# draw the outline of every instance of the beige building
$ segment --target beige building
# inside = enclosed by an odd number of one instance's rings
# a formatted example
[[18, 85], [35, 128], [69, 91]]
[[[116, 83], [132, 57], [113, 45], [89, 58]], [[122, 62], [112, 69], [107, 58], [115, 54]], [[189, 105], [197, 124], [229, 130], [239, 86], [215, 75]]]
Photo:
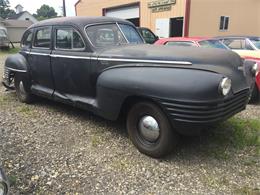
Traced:
[[79, 0], [75, 5], [76, 14], [79, 16], [109, 16], [121, 18], [129, 20], [137, 26], [147, 27], [154, 31], [159, 37], [180, 36], [211, 36], [234, 35], [255, 35], [260, 36], [260, 0], [139, 0], [141, 1], [133, 0]]

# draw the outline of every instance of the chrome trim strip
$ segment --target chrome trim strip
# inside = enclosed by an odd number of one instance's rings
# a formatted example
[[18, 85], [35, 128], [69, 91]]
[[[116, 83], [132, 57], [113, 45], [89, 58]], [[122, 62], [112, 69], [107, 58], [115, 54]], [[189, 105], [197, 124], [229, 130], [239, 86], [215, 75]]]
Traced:
[[148, 63], [152, 63], [167, 64], [177, 64], [188, 65], [192, 65], [192, 63], [191, 62], [183, 61], [169, 61], [161, 60], [163, 61], [159, 60], [149, 60], [133, 59], [121, 59], [117, 58], [119, 59], [113, 58], [115, 59], [109, 58], [97, 58], [97, 60], [104, 61], [114, 61], [129, 62], [133, 62]]
[[102, 58], [92, 57], [74, 56], [65, 55], [53, 54], [45, 54], [32, 52], [29, 54], [36, 55], [40, 55], [54, 57], [55, 59], [55, 57], [59, 58], [59, 57], [63, 58], [80, 59], [86, 59], [90, 60], [90, 59], [94, 60], [107, 61], [126, 62], [131, 62], [144, 63], [148, 63], [165, 64], [175, 64], [188, 65], [192, 65], [192, 63], [187, 61], [175, 61], [157, 60], [151, 60], [133, 59], [115, 58]]
[[12, 68], [6, 67], [6, 69], [13, 71], [26, 73], [28, 71], [24, 70], [21, 70]]
[[64, 58], [79, 59], [93, 59], [91, 57], [87, 57], [77, 56], [71, 56], [65, 55], [51, 54], [50, 57], [58, 58], [61, 57], [59, 58]]
[[33, 52], [29, 52], [29, 54], [34, 55], [48, 56], [50, 56], [50, 54], [43, 53]]

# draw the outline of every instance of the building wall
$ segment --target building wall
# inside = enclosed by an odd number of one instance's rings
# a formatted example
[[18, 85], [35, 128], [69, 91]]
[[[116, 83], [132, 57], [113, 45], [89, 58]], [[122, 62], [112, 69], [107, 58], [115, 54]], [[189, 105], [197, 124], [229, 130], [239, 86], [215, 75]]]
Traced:
[[37, 19], [30, 14], [26, 12], [25, 12], [17, 19], [20, 20], [26, 20], [26, 18], [29, 18], [30, 21], [34, 23], [38, 22], [37, 21]]
[[[190, 25], [189, 32], [189, 36], [211, 36], [234, 35], [256, 35], [260, 36], [260, 0], [209, 0], [191, 0]], [[220, 16], [229, 16], [229, 29], [226, 31], [219, 31], [220, 20]]]
[[147, 27], [155, 31], [155, 23], [156, 19], [161, 18], [183, 17], [185, 13], [185, 6], [186, 0], [177, 0], [175, 5], [172, 5], [172, 9], [169, 11], [153, 13], [152, 14], [151, 9], [148, 8], [148, 2], [151, 2], [151, 0], [115, 0], [81, 0], [77, 5], [75, 8], [78, 16], [102, 16], [102, 12], [103, 8], [108, 8], [116, 6], [129, 4], [132, 3], [140, 2], [140, 26], [145, 27]]
[[7, 27], [7, 30], [8, 36], [10, 40], [10, 41], [15, 42], [20, 42], [22, 37], [23, 33], [26, 31], [27, 27]]

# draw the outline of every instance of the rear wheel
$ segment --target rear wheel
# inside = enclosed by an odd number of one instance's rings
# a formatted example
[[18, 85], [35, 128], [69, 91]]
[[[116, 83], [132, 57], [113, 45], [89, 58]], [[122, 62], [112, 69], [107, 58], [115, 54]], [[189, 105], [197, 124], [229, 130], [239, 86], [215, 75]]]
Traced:
[[178, 135], [172, 128], [168, 119], [160, 108], [156, 105], [152, 103], [148, 102], [141, 102], [134, 105], [128, 114], [127, 121], [127, 127], [129, 136], [134, 145], [137, 147], [140, 152], [150, 156], [156, 158], [162, 157], [166, 155], [176, 146], [178, 139]]
[[15, 88], [17, 96], [19, 100], [20, 101], [24, 103], [31, 103], [33, 98], [32, 93], [31, 95], [29, 80], [24, 76], [20, 74], [16, 74], [14, 80]]

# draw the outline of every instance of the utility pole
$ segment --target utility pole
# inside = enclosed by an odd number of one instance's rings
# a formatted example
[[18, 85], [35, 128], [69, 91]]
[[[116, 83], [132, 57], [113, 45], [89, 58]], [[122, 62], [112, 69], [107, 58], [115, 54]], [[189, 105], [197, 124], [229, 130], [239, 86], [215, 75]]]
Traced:
[[66, 17], [66, 5], [65, 0], [63, 0], [63, 16]]

